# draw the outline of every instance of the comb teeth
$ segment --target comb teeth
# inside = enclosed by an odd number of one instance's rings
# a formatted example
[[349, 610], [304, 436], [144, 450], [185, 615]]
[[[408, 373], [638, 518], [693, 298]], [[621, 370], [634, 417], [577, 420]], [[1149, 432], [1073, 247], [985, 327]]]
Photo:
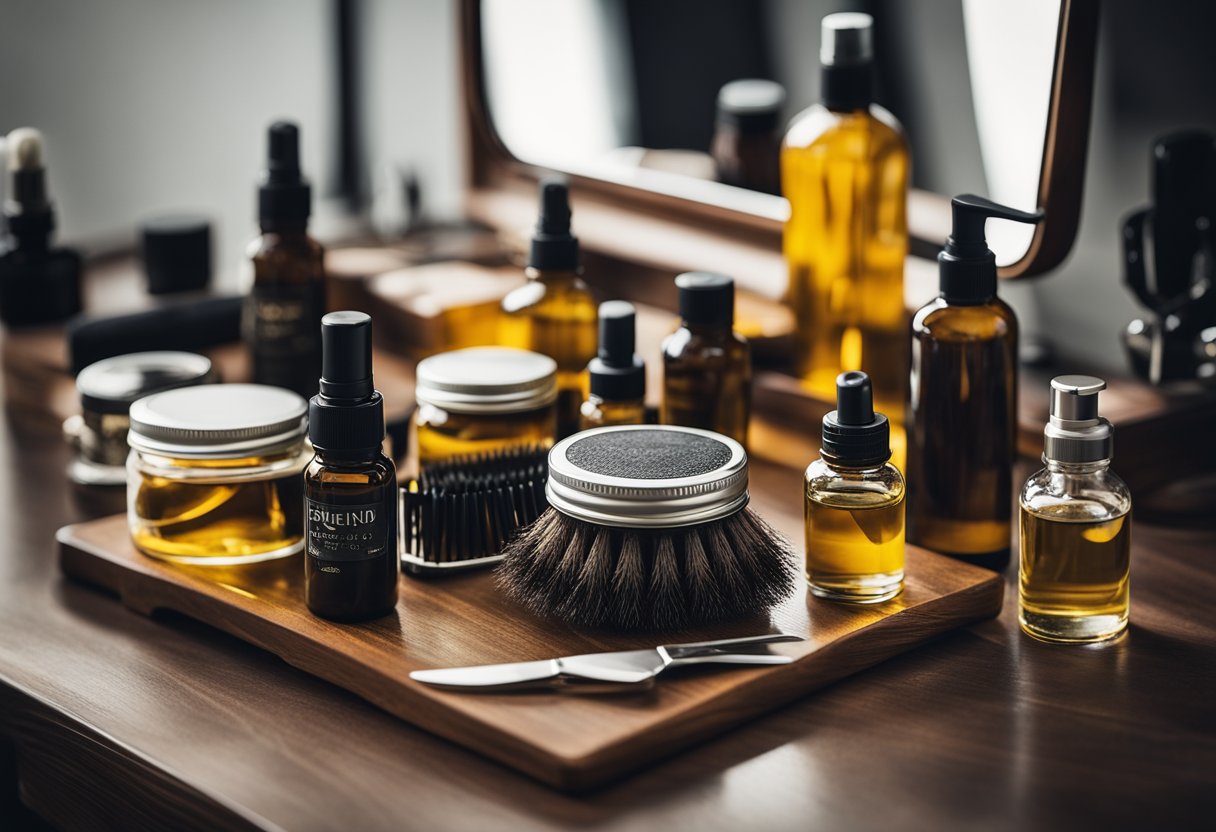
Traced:
[[418, 478], [410, 480], [401, 491], [400, 535], [403, 567], [411, 573], [446, 572], [491, 565], [501, 560], [501, 552], [516, 530], [534, 521], [548, 506], [545, 496], [548, 448], [528, 446], [454, 458], [426, 466]]

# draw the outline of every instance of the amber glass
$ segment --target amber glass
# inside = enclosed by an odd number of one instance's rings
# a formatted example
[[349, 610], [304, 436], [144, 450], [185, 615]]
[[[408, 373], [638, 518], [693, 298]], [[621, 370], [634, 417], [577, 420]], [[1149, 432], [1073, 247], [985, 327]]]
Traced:
[[324, 250], [320, 243], [308, 236], [305, 226], [264, 227], [262, 235], [252, 242], [249, 252], [255, 275], [246, 306], [244, 325], [246, 340], [250, 347], [254, 382], [287, 388], [307, 398], [317, 393], [321, 362], [320, 318], [325, 314]]
[[558, 437], [564, 437], [578, 430], [580, 406], [586, 395], [586, 365], [597, 353], [598, 307], [589, 289], [576, 272], [542, 272], [532, 267], [525, 270], [529, 283], [513, 291], [503, 300], [499, 332], [499, 345], [529, 350], [548, 356], [557, 361], [558, 404]]
[[1000, 570], [1009, 562], [1013, 497], [1012, 466], [1016, 450], [1017, 410], [1017, 323], [1012, 309], [997, 297], [978, 305], [949, 305], [940, 297], [920, 309], [913, 317], [911, 419], [912, 440], [908, 446], [909, 539], [916, 544]]
[[556, 414], [554, 403], [542, 407], [516, 412], [466, 413], [445, 410], [430, 404], [420, 404], [413, 417], [420, 465], [424, 465], [460, 456], [486, 453], [512, 447], [550, 447], [555, 440]]
[[582, 405], [580, 412], [580, 430], [586, 430], [598, 427], [622, 425], [638, 425], [645, 423], [645, 406], [643, 400], [616, 402], [608, 402], [592, 394]]
[[319, 550], [314, 541], [313, 523], [324, 519], [310, 520], [306, 536], [305, 591], [307, 605], [314, 614], [337, 621], [354, 621], [378, 617], [394, 611], [397, 598], [398, 560], [397, 511], [397, 480], [393, 462], [381, 453], [370, 457], [330, 459], [318, 454], [304, 471], [304, 494], [312, 507], [342, 515], [345, 510], [355, 514], [365, 512], [369, 506], [381, 514], [373, 520], [350, 526], [334, 525], [324, 528], [338, 554]]
[[773, 194], [780, 194], [780, 165], [779, 156], [781, 141], [779, 134], [771, 129], [742, 131], [737, 124], [718, 121], [711, 144], [711, 152], [715, 165], [717, 180], [725, 184]]
[[661, 419], [662, 424], [699, 428], [714, 431], [732, 438], [746, 446], [750, 412], [751, 386], [751, 362], [748, 342], [728, 326], [684, 325], [663, 341], [663, 364], [664, 368]]
[[825, 400], [835, 400], [835, 379], [842, 371], [861, 370], [871, 376], [875, 409], [902, 423], [907, 389], [908, 353], [902, 276], [907, 249], [906, 197], [909, 172], [909, 150], [901, 127], [894, 117], [878, 106], [840, 113], [816, 104], [795, 119], [787, 133], [781, 152], [782, 188], [791, 208], [784, 236], [784, 252], [789, 271], [788, 299], [797, 320], [796, 343], [797, 371], [811, 391]]

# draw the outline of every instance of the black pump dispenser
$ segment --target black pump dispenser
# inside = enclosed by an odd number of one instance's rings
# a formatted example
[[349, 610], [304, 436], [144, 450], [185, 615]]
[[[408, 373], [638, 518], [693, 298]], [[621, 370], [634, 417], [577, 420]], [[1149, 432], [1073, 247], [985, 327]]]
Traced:
[[539, 213], [531, 243], [528, 266], [541, 271], [577, 271], [579, 267], [579, 253], [578, 240], [571, 232], [571, 216], [567, 182], [562, 177], [547, 177], [539, 183]]
[[592, 359], [588, 366], [591, 394], [606, 402], [640, 401], [645, 395], [645, 366], [643, 360], [635, 351], [636, 314], [633, 305], [624, 301], [609, 301], [599, 305], [599, 344], [597, 357]]
[[952, 232], [938, 256], [940, 279], [940, 294], [948, 303], [963, 304], [977, 304], [986, 302], [995, 296], [997, 291], [997, 270], [994, 254], [986, 244], [985, 225], [988, 218], [999, 218], [1036, 225], [1044, 216], [1042, 211], [1026, 212], [1006, 207], [979, 196], [965, 194], [954, 197], [951, 202], [953, 219]]
[[385, 435], [382, 396], [374, 389], [372, 373], [372, 345], [371, 318], [363, 312], [344, 311], [326, 314], [321, 321], [323, 353], [320, 392], [311, 399], [309, 410], [309, 437], [314, 447], [324, 452], [362, 454], [378, 451]]
[[259, 220], [263, 226], [288, 225], [304, 225], [310, 215], [311, 199], [310, 185], [302, 174], [299, 161], [299, 129], [293, 122], [281, 121], [271, 125], [268, 130], [268, 150], [267, 165], [262, 183], [259, 189]]
[[837, 409], [823, 416], [821, 452], [826, 462], [853, 467], [866, 467], [880, 465], [890, 458], [889, 424], [885, 415], [874, 412], [871, 382], [867, 374], [859, 371], [841, 373], [836, 379], [837, 395]]

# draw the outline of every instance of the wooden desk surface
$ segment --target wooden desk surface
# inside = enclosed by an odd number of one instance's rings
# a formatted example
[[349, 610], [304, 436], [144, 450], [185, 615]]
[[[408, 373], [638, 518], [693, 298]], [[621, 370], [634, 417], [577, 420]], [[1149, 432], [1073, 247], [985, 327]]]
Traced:
[[[878, 667], [586, 798], [568, 797], [424, 733], [231, 637], [183, 619], [143, 619], [94, 589], [64, 581], [55, 567], [53, 533], [59, 525], [119, 510], [123, 500], [79, 499], [63, 475], [69, 450], [54, 431], [33, 431], [6, 412], [0, 457], [0, 775], [16, 764], [24, 802], [58, 827], [87, 828], [471, 829], [854, 829], [1182, 828], [1210, 823], [1216, 801], [1216, 531], [1137, 525], [1133, 536], [1132, 627], [1123, 641], [1101, 648], [1069, 649], [1038, 644], [1018, 634], [1012, 591], [1002, 616]], [[759, 462], [764, 488], [797, 490], [798, 471]], [[0, 822], [16, 811], [9, 783], [0, 784]]]

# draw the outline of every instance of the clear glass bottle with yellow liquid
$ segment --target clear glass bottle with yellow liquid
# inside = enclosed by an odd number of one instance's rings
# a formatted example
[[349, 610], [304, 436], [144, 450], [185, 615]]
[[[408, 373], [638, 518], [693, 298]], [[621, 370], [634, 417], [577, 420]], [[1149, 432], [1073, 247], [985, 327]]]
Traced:
[[909, 172], [909, 148], [900, 122], [872, 101], [872, 18], [861, 13], [839, 13], [826, 16], [821, 26], [822, 101], [795, 117], [787, 132], [781, 154], [782, 188], [791, 208], [784, 235], [784, 252], [789, 272], [788, 300], [797, 320], [796, 337], [797, 371], [810, 391], [825, 399], [832, 398], [838, 373], [860, 369], [871, 377], [876, 406], [901, 426], [908, 382], [908, 350], [903, 285], [904, 262], [907, 252], [906, 200]]
[[599, 308], [599, 342], [598, 355], [588, 364], [589, 394], [580, 411], [580, 430], [606, 426], [643, 424], [645, 420], [645, 363], [635, 351], [636, 331], [636, 311], [632, 304], [618, 300], [602, 303]]
[[589, 287], [582, 279], [577, 238], [572, 233], [567, 183], [561, 178], [546, 178], [540, 184], [540, 213], [531, 245], [526, 274], [529, 282], [508, 294], [502, 302], [499, 332], [499, 345], [532, 351], [553, 358], [558, 364], [558, 438], [578, 431], [580, 406], [585, 396], [585, 373], [588, 362], [597, 354], [597, 307]]
[[821, 458], [807, 466], [804, 483], [806, 566], [809, 591], [820, 598], [857, 603], [878, 603], [896, 597], [903, 588], [905, 553], [905, 486], [900, 470], [889, 462], [891, 454], [888, 419], [873, 409], [871, 382], [864, 372], [855, 371], [841, 374], [837, 380], [837, 409], [824, 417]]

